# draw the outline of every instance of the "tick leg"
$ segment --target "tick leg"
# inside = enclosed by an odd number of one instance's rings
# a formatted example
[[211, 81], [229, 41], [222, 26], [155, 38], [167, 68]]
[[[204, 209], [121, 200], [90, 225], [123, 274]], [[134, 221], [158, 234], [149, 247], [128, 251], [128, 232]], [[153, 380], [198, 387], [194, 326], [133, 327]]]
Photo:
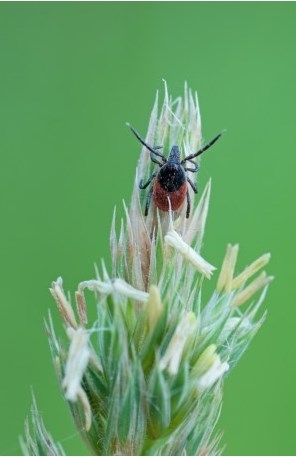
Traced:
[[189, 218], [191, 205], [190, 197], [188, 187], [187, 189], [186, 195], [187, 199], [187, 205], [186, 214], [186, 218]]
[[192, 160], [187, 160], [190, 162], [194, 165], [195, 168], [189, 168], [185, 167], [185, 169], [184, 167], [185, 171], [196, 172], [199, 170], [199, 165]]
[[145, 213], [144, 213], [146, 217], [148, 214], [148, 212], [150, 205], [152, 194], [153, 188], [152, 186], [148, 193], [146, 201], [145, 209]]
[[141, 189], [145, 189], [151, 182], [156, 176], [157, 174], [157, 172], [154, 172], [146, 182], [146, 183], [143, 184], [143, 179], [140, 180], [139, 187]]
[[[198, 191], [197, 187], [188, 176], [187, 179], [187, 180], [191, 187], [195, 193], [198, 193]], [[188, 190], [187, 191], [188, 193]]]
[[185, 171], [196, 172], [199, 170], [197, 169], [187, 168], [186, 166]]
[[208, 143], [203, 147], [193, 154], [191, 154], [184, 158], [181, 162], [181, 164], [185, 163], [185, 161], [190, 161], [194, 158], [201, 154], [213, 145], [221, 136], [223, 132], [221, 132]]
[[160, 162], [153, 157], [152, 153], [150, 153], [150, 157], [151, 161], [157, 164], [161, 167], [161, 166], [164, 164]]
[[[161, 165], [158, 161], [152, 159], [152, 154], [154, 154], [159, 157], [163, 160], [163, 163], [166, 163], [167, 160], [166, 159], [162, 154], [155, 150], [155, 148], [154, 148], [149, 145], [144, 141], [136, 130], [128, 123], [127, 124], [127, 125], [136, 137], [150, 152], [150, 156], [152, 161]], [[158, 147], [157, 149], [159, 149]]]

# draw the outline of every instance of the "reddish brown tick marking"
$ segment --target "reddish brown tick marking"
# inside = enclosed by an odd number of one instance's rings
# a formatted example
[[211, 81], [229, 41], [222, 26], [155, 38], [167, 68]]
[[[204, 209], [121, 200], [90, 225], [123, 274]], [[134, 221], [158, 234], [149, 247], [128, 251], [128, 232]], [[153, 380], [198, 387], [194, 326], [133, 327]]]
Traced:
[[[186, 174], [187, 171], [194, 173], [199, 169], [198, 164], [192, 160], [201, 154], [213, 145], [219, 139], [223, 132], [220, 133], [204, 146], [195, 153], [191, 154], [180, 160], [180, 154], [179, 147], [174, 144], [169, 155], [167, 158], [157, 150], [162, 147], [154, 147], [150, 146], [144, 141], [133, 127], [127, 124], [136, 137], [150, 152], [151, 161], [159, 165], [160, 169], [154, 172], [144, 184], [142, 179], [139, 184], [139, 189], [145, 189], [154, 180], [153, 186], [150, 189], [147, 196], [145, 208], [145, 216], [147, 216], [152, 196], [155, 204], [162, 211], [169, 211], [170, 207], [174, 211], [180, 208], [186, 197], [187, 201], [186, 218], [189, 218], [191, 203], [187, 182], [196, 194], [198, 191], [196, 186]], [[186, 167], [186, 161], [191, 163], [193, 167]]]

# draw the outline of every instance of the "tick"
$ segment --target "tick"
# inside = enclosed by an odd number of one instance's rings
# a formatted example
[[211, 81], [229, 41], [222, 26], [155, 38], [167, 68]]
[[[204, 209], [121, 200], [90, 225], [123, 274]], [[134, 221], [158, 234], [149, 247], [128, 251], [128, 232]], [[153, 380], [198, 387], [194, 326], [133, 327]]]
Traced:
[[[185, 157], [184, 159], [180, 160], [180, 151], [177, 145], [172, 146], [169, 156], [165, 157], [159, 150], [161, 146], [152, 147], [145, 142], [134, 128], [129, 124], [127, 124], [136, 137], [150, 152], [150, 159], [159, 166], [159, 170], [153, 172], [149, 179], [144, 183], [142, 178], [139, 184], [139, 189], [145, 189], [153, 182], [147, 196], [144, 215], [147, 216], [152, 197], [156, 206], [161, 210], [167, 212], [170, 208], [174, 211], [178, 210], [187, 198], [186, 218], [190, 216], [191, 202], [188, 187], [188, 183], [196, 194], [198, 191], [196, 186], [186, 173], [188, 171], [194, 173], [198, 172], [199, 166], [193, 159], [200, 155], [208, 149], [219, 139], [223, 132], [220, 133], [216, 136], [208, 143], [196, 152]], [[192, 166], [188, 167], [186, 162], [189, 162]]]

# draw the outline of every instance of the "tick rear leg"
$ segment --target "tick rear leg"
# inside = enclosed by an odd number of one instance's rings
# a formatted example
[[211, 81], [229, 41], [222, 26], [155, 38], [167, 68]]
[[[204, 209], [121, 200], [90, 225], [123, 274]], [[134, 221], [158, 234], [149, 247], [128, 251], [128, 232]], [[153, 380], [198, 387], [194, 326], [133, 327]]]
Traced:
[[153, 189], [153, 187], [151, 187], [148, 193], [146, 201], [145, 209], [145, 213], [144, 213], [146, 217], [148, 214], [148, 212], [150, 205]]
[[[191, 187], [195, 193], [198, 193], [198, 190], [196, 186], [188, 176], [187, 175], [187, 180]], [[188, 193], [188, 190], [187, 191]]]
[[154, 172], [149, 178], [146, 182], [146, 183], [143, 184], [143, 179], [140, 180], [139, 187], [141, 189], [145, 189], [151, 182], [156, 176], [157, 174], [157, 172]]
[[186, 195], [187, 199], [187, 205], [186, 214], [186, 218], [189, 218], [191, 206], [191, 202], [188, 187], [187, 189]]

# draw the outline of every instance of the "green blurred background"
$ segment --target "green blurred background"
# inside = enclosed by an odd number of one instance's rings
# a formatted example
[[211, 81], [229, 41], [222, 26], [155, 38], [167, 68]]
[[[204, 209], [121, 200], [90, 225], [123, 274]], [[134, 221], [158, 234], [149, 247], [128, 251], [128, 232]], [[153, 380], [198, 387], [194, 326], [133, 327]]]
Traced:
[[213, 177], [213, 190], [203, 255], [216, 265], [220, 265], [227, 243], [240, 242], [239, 269], [263, 253], [271, 250], [272, 260], [267, 271], [277, 276], [268, 293], [269, 318], [243, 359], [226, 382], [223, 413], [219, 425], [224, 432], [225, 455], [291, 455], [296, 453], [295, 298], [295, 221], [296, 7], [296, 3], [0, 3], [0, 115], [1, 309], [1, 325], [0, 454], [19, 454], [18, 436], [22, 433], [24, 419], [30, 408], [30, 390], [32, 385], [45, 422], [55, 439], [60, 440], [68, 454], [86, 453], [58, 388], [42, 322], [49, 307], [56, 313], [48, 289], [50, 282], [62, 274], [66, 290], [73, 290], [79, 281], [93, 277], [93, 263], [104, 257], [109, 265], [108, 236], [114, 205], [122, 212], [121, 201], [130, 197], [139, 147], [125, 125], [128, 120], [144, 135], [156, 90], [163, 94], [162, 78], [166, 79], [173, 97], [182, 94], [184, 81], [199, 92], [204, 138], [209, 140], [224, 127], [228, 130], [216, 148], [203, 157], [198, 186], [203, 189], [209, 177]]

